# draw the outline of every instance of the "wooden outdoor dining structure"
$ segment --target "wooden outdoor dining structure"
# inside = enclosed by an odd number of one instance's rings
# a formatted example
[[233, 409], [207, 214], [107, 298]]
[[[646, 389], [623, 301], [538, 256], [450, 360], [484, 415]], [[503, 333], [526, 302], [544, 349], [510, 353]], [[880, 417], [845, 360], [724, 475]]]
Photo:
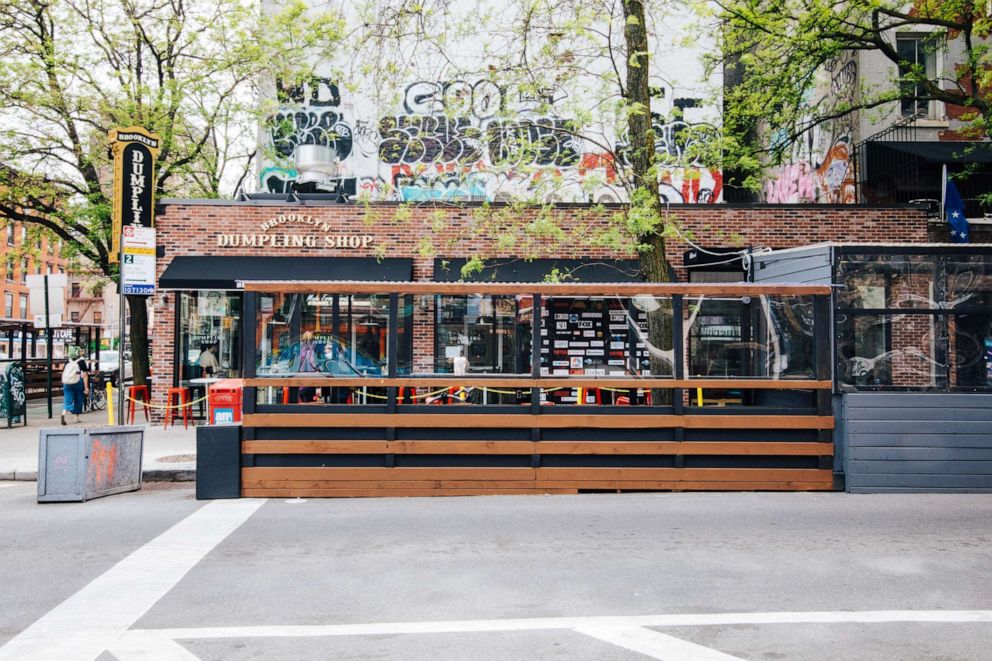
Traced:
[[[241, 495], [248, 497], [323, 497], [455, 495], [686, 490], [835, 490], [829, 286], [772, 284], [550, 283], [257, 281], [239, 283], [244, 292], [243, 364], [245, 368], [241, 438]], [[322, 297], [373, 295], [384, 301], [386, 356], [379, 374], [351, 374], [262, 370], [260, 349], [272, 312], [271, 296]], [[402, 314], [437, 316], [440, 297], [497, 296], [526, 302], [527, 325], [517, 329], [525, 370], [518, 373], [417, 372], [416, 353], [440, 351], [433, 340], [418, 340], [400, 332]], [[670, 338], [644, 361], [613, 370], [568, 370], [554, 366], [582, 356], [550, 360], [547, 327], [557, 321], [547, 310], [554, 299], [616, 301], [616, 335], [630, 334], [629, 347], [644, 345], [648, 331], [638, 330], [629, 313], [645, 297], [652, 302], [646, 314], [669, 314]], [[743, 358], [744, 368], [731, 376], [704, 375], [687, 338], [707, 335], [704, 301], [725, 300], [740, 308], [744, 337], [724, 344]], [[456, 394], [470, 391], [514, 393], [484, 401]], [[414, 358], [408, 366], [399, 364], [400, 342], [409, 342]], [[301, 401], [302, 388], [341, 395]], [[710, 406], [703, 394], [716, 391], [733, 393]], [[661, 375], [644, 366], [659, 364], [658, 356], [667, 357], [668, 368]], [[555, 392], [579, 392], [574, 402], [555, 398]], [[588, 397], [606, 391], [610, 397]]]

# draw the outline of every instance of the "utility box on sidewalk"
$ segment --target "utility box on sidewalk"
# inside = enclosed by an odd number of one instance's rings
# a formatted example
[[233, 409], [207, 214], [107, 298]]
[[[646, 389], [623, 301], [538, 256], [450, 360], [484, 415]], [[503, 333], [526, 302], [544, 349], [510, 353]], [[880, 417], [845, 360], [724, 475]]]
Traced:
[[38, 475], [38, 502], [84, 502], [91, 499], [141, 488], [144, 429], [140, 427], [122, 426], [108, 426], [89, 429], [45, 429], [40, 431]]
[[209, 425], [237, 424], [241, 422], [243, 379], [223, 379], [209, 386], [208, 391]]

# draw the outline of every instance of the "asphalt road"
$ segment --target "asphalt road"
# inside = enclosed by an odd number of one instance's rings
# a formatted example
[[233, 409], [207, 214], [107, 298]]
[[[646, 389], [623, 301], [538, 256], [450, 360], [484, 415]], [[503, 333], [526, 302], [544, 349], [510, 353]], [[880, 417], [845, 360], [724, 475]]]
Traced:
[[0, 659], [495, 659], [988, 659], [992, 640], [992, 502], [987, 495], [718, 494], [648, 494], [417, 499], [194, 501], [190, 486], [174, 485], [77, 504], [35, 504], [32, 483], [0, 483]]

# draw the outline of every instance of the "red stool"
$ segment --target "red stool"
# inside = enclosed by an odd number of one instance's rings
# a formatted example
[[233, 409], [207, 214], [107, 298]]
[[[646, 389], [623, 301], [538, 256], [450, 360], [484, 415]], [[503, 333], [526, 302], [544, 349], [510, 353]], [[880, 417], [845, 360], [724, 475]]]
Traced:
[[183, 387], [173, 387], [168, 389], [167, 400], [167, 407], [164, 422], [164, 428], [168, 427], [176, 416], [172, 407], [175, 399], [175, 404], [181, 411], [184, 424], [184, 428], [188, 428], [188, 424], [192, 417], [189, 388]]
[[148, 403], [150, 399], [149, 389], [147, 385], [133, 385], [127, 387], [128, 409], [127, 424], [132, 424], [135, 419], [135, 410], [137, 401], [139, 397], [143, 405], [144, 413], [148, 423], [149, 417]]

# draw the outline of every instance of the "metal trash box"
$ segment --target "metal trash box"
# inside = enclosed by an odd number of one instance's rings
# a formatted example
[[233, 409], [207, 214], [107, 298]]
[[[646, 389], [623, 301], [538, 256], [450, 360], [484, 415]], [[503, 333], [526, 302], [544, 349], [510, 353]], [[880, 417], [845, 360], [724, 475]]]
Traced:
[[45, 429], [40, 431], [38, 477], [38, 502], [84, 502], [92, 498], [141, 489], [144, 428], [132, 426], [109, 426], [89, 429]]

